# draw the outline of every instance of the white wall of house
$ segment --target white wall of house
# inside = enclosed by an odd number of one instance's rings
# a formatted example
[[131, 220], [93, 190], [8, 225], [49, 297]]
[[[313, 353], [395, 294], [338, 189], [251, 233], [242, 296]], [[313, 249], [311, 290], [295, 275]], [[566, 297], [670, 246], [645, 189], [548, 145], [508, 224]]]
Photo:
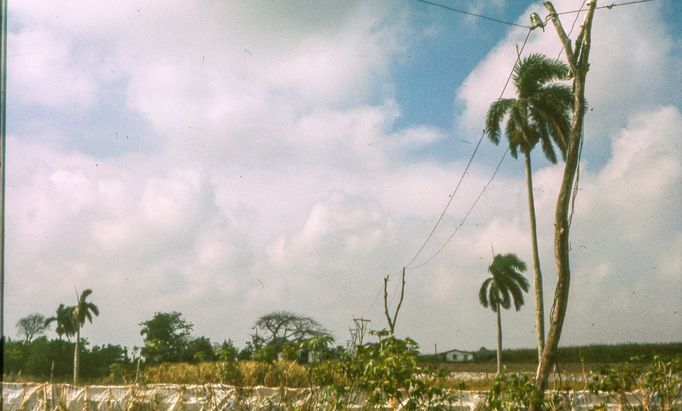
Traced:
[[454, 350], [452, 351], [446, 352], [446, 361], [457, 362], [461, 362], [472, 361], [473, 359], [473, 354], [471, 353]]

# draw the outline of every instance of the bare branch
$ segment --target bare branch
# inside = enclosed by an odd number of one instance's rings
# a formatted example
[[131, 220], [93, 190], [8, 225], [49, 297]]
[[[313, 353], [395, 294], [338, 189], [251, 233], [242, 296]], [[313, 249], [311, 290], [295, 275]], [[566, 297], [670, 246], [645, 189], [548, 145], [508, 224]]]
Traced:
[[385, 314], [389, 327], [390, 334], [393, 336], [397, 318], [404, 299], [405, 279], [405, 267], [403, 267], [402, 274], [402, 278], [400, 298], [394, 314], [392, 319], [389, 313], [388, 304], [388, 291], [387, 291], [389, 276], [384, 277], [384, 306]]

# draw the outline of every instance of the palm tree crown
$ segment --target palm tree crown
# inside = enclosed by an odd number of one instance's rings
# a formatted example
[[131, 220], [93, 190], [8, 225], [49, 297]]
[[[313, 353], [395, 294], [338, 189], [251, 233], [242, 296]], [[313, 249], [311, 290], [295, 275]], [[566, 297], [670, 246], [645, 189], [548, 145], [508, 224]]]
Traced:
[[555, 80], [565, 79], [568, 73], [568, 67], [563, 63], [536, 53], [520, 60], [514, 68], [512, 80], [518, 97], [498, 100], [491, 105], [486, 116], [486, 134], [493, 143], [498, 144], [500, 140], [501, 122], [508, 116], [505, 132], [509, 141], [510, 152], [516, 158], [519, 150], [525, 153], [530, 152], [540, 141], [544, 153], [549, 161], [556, 164], [557, 158], [554, 148], [555, 144], [564, 158], [567, 146], [567, 138], [570, 127], [570, 112], [572, 108], [573, 94], [569, 86], [556, 83]]
[[85, 289], [78, 298], [77, 304], [73, 309], [73, 314], [74, 322], [78, 328], [82, 327], [85, 323], [86, 319], [91, 323], [92, 323], [93, 314], [98, 317], [99, 311], [98, 307], [94, 304], [87, 301], [87, 297], [94, 292], [90, 289]]
[[513, 254], [498, 255], [494, 257], [495, 258], [487, 270], [493, 275], [484, 281], [479, 292], [479, 299], [481, 304], [486, 308], [490, 307], [494, 312], [498, 312], [499, 308], [510, 309], [512, 302], [517, 312], [524, 303], [523, 292], [527, 292], [529, 285], [527, 279], [520, 273], [526, 270], [526, 264]]
[[64, 334], [68, 339], [76, 334], [73, 311], [75, 307], [68, 307], [61, 303], [56, 310], [56, 315], [45, 320], [45, 325], [51, 324], [52, 322], [56, 322], [56, 326], [55, 331], [60, 339]]

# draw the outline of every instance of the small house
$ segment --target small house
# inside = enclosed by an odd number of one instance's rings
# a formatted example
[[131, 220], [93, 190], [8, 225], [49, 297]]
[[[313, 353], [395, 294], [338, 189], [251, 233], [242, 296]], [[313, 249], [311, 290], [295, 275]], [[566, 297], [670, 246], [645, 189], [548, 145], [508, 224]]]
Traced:
[[486, 349], [485, 347], [481, 347], [478, 351], [473, 352], [454, 349], [441, 353], [440, 356], [444, 361], [449, 362], [458, 362], [481, 361], [486, 361], [490, 359], [495, 357], [496, 353], [497, 352]]
[[474, 353], [472, 352], [465, 351], [454, 349], [450, 350], [443, 353], [445, 362], [468, 362], [474, 360]]

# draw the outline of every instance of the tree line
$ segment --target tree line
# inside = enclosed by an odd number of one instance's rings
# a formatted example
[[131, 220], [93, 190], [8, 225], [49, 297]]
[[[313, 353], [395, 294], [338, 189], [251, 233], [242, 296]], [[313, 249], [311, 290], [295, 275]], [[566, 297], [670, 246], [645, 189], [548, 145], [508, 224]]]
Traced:
[[[205, 336], [192, 336], [193, 324], [185, 319], [180, 312], [157, 312], [151, 319], [139, 323], [143, 343], [141, 347], [134, 347], [130, 353], [127, 347], [111, 344], [90, 346], [87, 340], [80, 337], [78, 329], [84, 322], [75, 314], [89, 312], [90, 316], [82, 315], [91, 320], [94, 313], [100, 310], [86, 299], [93, 292], [89, 289], [79, 296], [80, 309], [76, 306], [59, 305], [54, 316], [48, 318], [38, 313], [32, 313], [19, 320], [16, 325], [18, 338], [4, 340], [3, 363], [3, 374], [12, 378], [30, 377], [48, 380], [66, 381], [71, 376], [77, 385], [79, 376], [91, 380], [100, 380], [115, 376], [125, 371], [129, 373], [136, 367], [164, 363], [195, 363], [223, 360], [231, 361], [248, 360], [271, 361], [283, 359], [307, 362], [314, 351], [315, 361], [323, 357], [336, 357], [343, 351], [342, 347], [332, 347], [334, 339], [322, 325], [312, 318], [285, 311], [273, 312], [262, 316], [255, 322], [250, 339], [242, 348], [238, 348], [231, 339], [217, 344]], [[49, 339], [46, 334], [51, 331], [52, 323], [56, 324], [54, 331], [57, 338]], [[305, 349], [301, 348], [303, 344], [307, 344]]]

